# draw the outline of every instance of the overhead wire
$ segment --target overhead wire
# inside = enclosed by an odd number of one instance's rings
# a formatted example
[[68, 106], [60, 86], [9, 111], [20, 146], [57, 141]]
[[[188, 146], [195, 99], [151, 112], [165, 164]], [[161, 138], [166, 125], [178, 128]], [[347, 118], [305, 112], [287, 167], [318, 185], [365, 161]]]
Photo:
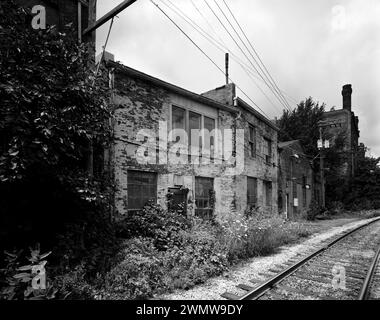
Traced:
[[250, 41], [238, 20], [236, 18], [232, 11], [225, 0], [223, 0], [223, 2], [241, 31], [248, 43], [260, 62], [264, 68], [264, 69], [270, 78], [277, 89], [279, 94], [283, 97], [286, 102], [289, 108], [291, 109], [291, 108], [288, 102], [284, 96], [283, 96], [282, 91], [278, 86], [276, 82], [271, 75], [269, 71], [260, 57], [260, 56], [256, 50], [255, 49], [251, 41]]
[[271, 86], [276, 92], [276, 93], [281, 100], [283, 105], [286, 109], [290, 109], [289, 108], [286, 102], [282, 97], [280, 93], [279, 95], [276, 89], [276, 88], [271, 81], [271, 80], [266, 74], [262, 67], [261, 68], [260, 64], [251, 52], [251, 51], [248, 47], [245, 42], [241, 37], [239, 33], [235, 28], [223, 10], [216, 1], [217, 0], [214, 0], [214, 2], [228, 23], [239, 39], [244, 46], [247, 51], [250, 55], [255, 63]]
[[[254, 77], [259, 78], [253, 71], [251, 73], [251, 67], [244, 62], [227, 47], [221, 43], [216, 40], [213, 36], [208, 33], [188, 16], [179, 8], [172, 4], [172, 7], [170, 6], [162, 0], [158, 0], [163, 4], [185, 21], [187, 23], [203, 37], [213, 45], [219, 50], [224, 53], [226, 49], [230, 53], [232, 57], [247, 75], [253, 83], [261, 92], [272, 106], [277, 110], [279, 109], [276, 106], [261, 87], [257, 83], [253, 78]], [[169, 1], [171, 4], [171, 0], [166, 0]]]
[[[156, 6], [156, 8], [160, 10], [166, 17], [168, 19], [178, 28], [184, 36], [205, 56], [215, 67], [225, 75], [227, 75], [225, 73], [204, 50], [183, 30], [166, 12], [156, 3], [152, 0], [150, 0], [151, 3]], [[235, 83], [236, 86], [247, 98], [252, 103], [269, 119], [269, 117], [257, 104], [257, 103], [252, 100], [249, 96], [241, 87], [236, 84]], [[229, 76], [228, 78], [232, 83], [233, 81]]]
[[233, 41], [235, 44], [243, 54], [247, 60], [260, 77], [262, 80], [274, 95], [280, 103], [280, 104], [284, 106], [285, 110], [287, 107], [278, 96], [277, 94], [271, 86], [265, 79], [258, 70], [244, 51], [225, 25], [213, 9], [206, 0], [204, 0], [204, 1], [210, 10], [217, 19], [223, 28], [227, 33]]

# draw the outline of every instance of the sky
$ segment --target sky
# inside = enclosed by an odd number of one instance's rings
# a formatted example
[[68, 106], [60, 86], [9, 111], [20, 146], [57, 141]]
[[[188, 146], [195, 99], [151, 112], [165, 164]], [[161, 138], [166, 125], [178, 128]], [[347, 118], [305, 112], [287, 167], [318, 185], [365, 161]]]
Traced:
[[[326, 110], [342, 108], [341, 86], [352, 83], [352, 109], [359, 118], [360, 141], [370, 148], [370, 155], [380, 158], [380, 105], [376, 96], [380, 94], [380, 0], [207, 0], [208, 4], [214, 11], [233, 37], [233, 40], [207, 5], [205, 0], [154, 0], [215, 63], [224, 71], [224, 52], [230, 52], [230, 78], [238, 87], [238, 95], [269, 118], [280, 117], [284, 107], [253, 69], [252, 64], [260, 72], [251, 55], [257, 59], [247, 41], [244, 46], [216, 5], [218, 4], [243, 40], [246, 40], [225, 4], [230, 8], [253, 47], [292, 108], [299, 102], [310, 96], [319, 103], [326, 103]], [[191, 43], [189, 39], [149, 0], [138, 0], [116, 17], [106, 50], [115, 55], [115, 60], [123, 64], [194, 92], [201, 93], [225, 84], [225, 75]], [[97, 13], [98, 19], [119, 4], [121, 0], [98, 0]], [[218, 49], [180, 16], [182, 12], [223, 47]], [[102, 51], [109, 28], [108, 23], [97, 30], [97, 52]], [[240, 45], [241, 51], [234, 41]]]

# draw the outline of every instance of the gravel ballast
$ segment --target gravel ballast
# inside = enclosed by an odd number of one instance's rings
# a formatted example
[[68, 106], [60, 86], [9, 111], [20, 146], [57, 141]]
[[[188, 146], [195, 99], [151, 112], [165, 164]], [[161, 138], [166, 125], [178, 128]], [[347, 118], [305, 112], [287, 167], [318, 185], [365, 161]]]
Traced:
[[[330, 238], [366, 223], [372, 219], [350, 221], [348, 218], [344, 225], [335, 226], [327, 230], [313, 235], [303, 242], [299, 244], [287, 245], [279, 248], [278, 253], [269, 256], [252, 258], [231, 268], [229, 271], [220, 276], [208, 279], [205, 283], [197, 286], [189, 290], [177, 290], [172, 293], [156, 296], [155, 299], [168, 300], [225, 300], [220, 296], [226, 292], [234, 293], [240, 296], [246, 293], [236, 287], [239, 284], [244, 284], [252, 286], [250, 279], [264, 279], [268, 278], [269, 270], [274, 268], [279, 265], [282, 265], [292, 259], [297, 259], [297, 256], [309, 252], [314, 249], [320, 244]], [[332, 225], [336, 225], [335, 221]]]

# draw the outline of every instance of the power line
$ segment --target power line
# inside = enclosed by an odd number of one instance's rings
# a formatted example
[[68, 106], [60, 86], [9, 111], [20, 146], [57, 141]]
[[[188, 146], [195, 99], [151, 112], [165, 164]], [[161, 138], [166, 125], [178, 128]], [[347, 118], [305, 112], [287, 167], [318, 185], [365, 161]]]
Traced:
[[168, 0], [172, 5], [173, 7], [170, 6], [162, 0], [159, 1], [181, 18], [200, 34], [203, 37], [213, 45], [219, 50], [224, 53], [223, 48], [229, 52], [230, 52], [232, 57], [247, 75], [253, 83], [261, 92], [273, 107], [278, 110], [276, 106], [263, 90], [256, 82], [253, 78], [253, 76], [258, 77], [252, 72], [248, 72], [252, 69], [245, 63], [228, 48], [224, 45], [219, 42], [202, 28], [188, 16], [179, 8], [174, 5], [170, 0]]
[[[218, 8], [229, 24], [233, 30], [252, 58], [261, 71], [272, 87], [276, 90], [271, 81], [265, 73], [265, 72], [262, 68], [245, 43], [243, 39], [242, 39], [237, 31], [226, 15], [223, 10], [215, 0], [214, 1], [214, 2]], [[287, 108], [286, 101], [282, 100], [285, 104], [284, 106]], [[278, 96], [281, 98], [281, 95]]]
[[223, 39], [220, 38], [218, 34], [215, 30], [212, 25], [206, 18], [198, 7], [193, 0], [191, 0], [191, 2], [193, 6], [206, 23], [212, 31], [213, 32], [215, 36], [217, 36], [221, 43], [222, 43], [226, 46], [223, 40]]
[[281, 100], [273, 89], [267, 82], [261, 74], [257, 69], [244, 51], [235, 39], [231, 34], [224, 24], [206, 0], [203, 0], [217, 19], [224, 29], [228, 34], [245, 57], [252, 66], [253, 68], [261, 78], [269, 89], [270, 89], [275, 96], [279, 101], [285, 108], [286, 109], [287, 107]]
[[265, 70], [273, 82], [279, 93], [283, 98], [286, 102], [290, 110], [291, 108], [285, 97], [282, 95], [282, 91], [281, 91], [273, 78], [265, 65], [249, 39], [238, 21], [230, 8], [225, 0], [223, 0], [224, 3], [226, 7], [230, 13], [236, 23], [243, 34], [245, 38], [263, 66]]
[[[220, 71], [225, 75], [226, 75], [224, 71], [206, 54], [191, 38], [165, 11], [157, 4], [152, 0], [149, 1], [154, 5], [172, 22], [188, 39], [205, 57]], [[248, 96], [236, 83], [235, 85], [259, 110], [269, 119], [268, 115]], [[232, 83], [233, 81], [229, 76], [228, 78]]]

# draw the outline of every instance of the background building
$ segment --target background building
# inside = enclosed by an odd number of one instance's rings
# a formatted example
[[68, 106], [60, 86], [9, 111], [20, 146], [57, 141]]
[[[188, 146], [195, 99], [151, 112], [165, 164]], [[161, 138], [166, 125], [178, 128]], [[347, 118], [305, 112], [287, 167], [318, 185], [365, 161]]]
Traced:
[[[114, 143], [111, 154], [111, 159], [116, 187], [115, 201], [116, 217], [120, 217], [126, 214], [142, 208], [150, 199], [164, 207], [168, 207], [167, 198], [168, 193], [174, 193], [176, 201], [183, 201], [188, 213], [207, 218], [214, 216], [218, 218], [244, 212], [248, 208], [257, 208], [277, 214], [277, 129], [272, 123], [242, 100], [236, 97], [235, 84], [229, 84], [200, 95], [191, 92], [112, 61], [108, 61], [107, 66], [111, 72], [114, 110]], [[168, 157], [172, 156], [171, 151], [162, 149], [176, 141], [169, 135], [168, 141], [162, 144], [156, 139], [160, 134], [160, 121], [168, 124], [164, 131], [164, 135], [169, 133], [172, 129], [183, 129], [189, 133], [191, 129], [218, 129], [223, 132], [227, 129], [232, 132], [232, 151], [235, 155], [241, 151], [245, 166], [236, 174], [230, 174], [231, 164], [223, 157], [220, 164], [215, 162], [217, 156], [211, 157], [210, 163], [203, 165], [193, 163], [190, 158], [193, 154], [192, 141], [178, 154], [190, 160], [187, 164], [166, 162], [144, 163], [138, 160], [139, 149], [146, 142], [151, 141], [151, 153], [153, 160], [159, 160], [161, 151]], [[227, 147], [226, 141], [202, 136], [202, 145], [209, 143], [211, 151], [215, 148], [221, 150]], [[147, 130], [157, 137], [151, 140], [147, 135], [145, 140], [137, 134]], [[240, 139], [236, 139], [236, 129], [242, 129], [244, 136]]]
[[319, 202], [320, 200], [320, 185], [314, 172], [309, 157], [305, 155], [303, 148], [298, 140], [294, 140], [294, 141], [282, 142], [278, 144], [279, 156], [278, 176], [279, 176], [278, 202], [279, 212], [284, 214], [290, 219], [295, 219], [305, 217], [309, 209], [313, 199]]
[[324, 138], [330, 140], [330, 145], [336, 148], [340, 152], [339, 167], [339, 173], [347, 182], [354, 176], [359, 151], [359, 141], [360, 133], [358, 125], [359, 125], [359, 119], [352, 110], [352, 104], [351, 100], [352, 92], [352, 86], [349, 84], [343, 86], [342, 92], [343, 102], [343, 108], [338, 110], [332, 110], [323, 114], [323, 130]]

